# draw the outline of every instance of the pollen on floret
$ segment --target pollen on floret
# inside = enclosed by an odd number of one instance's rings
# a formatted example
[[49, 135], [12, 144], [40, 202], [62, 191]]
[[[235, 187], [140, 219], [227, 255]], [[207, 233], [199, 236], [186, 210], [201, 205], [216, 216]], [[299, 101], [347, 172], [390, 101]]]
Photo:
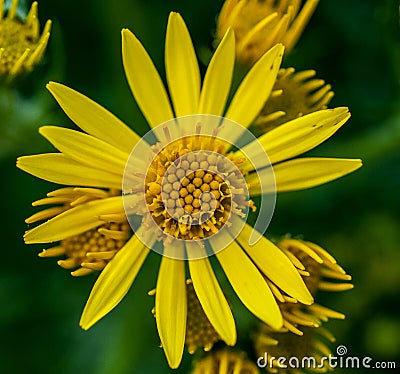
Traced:
[[51, 27], [51, 20], [47, 21], [41, 35], [40, 34], [40, 27], [38, 19], [38, 3], [34, 2], [25, 19], [21, 19], [17, 12], [18, 0], [13, 0], [6, 16], [2, 6], [0, 10], [0, 77], [12, 79], [15, 76], [30, 72], [41, 60], [46, 49], [49, 39]]
[[243, 211], [253, 204], [246, 200], [247, 187], [244, 183], [243, 173], [240, 169], [241, 160], [232, 160], [225, 153], [226, 143], [214, 137], [202, 135], [194, 135], [180, 138], [168, 144], [161, 149], [155, 148], [156, 153], [147, 171], [145, 185], [145, 198], [147, 209], [152, 219], [165, 235], [182, 240], [195, 240], [207, 238], [221, 230], [224, 225], [229, 224], [231, 214], [244, 215]]

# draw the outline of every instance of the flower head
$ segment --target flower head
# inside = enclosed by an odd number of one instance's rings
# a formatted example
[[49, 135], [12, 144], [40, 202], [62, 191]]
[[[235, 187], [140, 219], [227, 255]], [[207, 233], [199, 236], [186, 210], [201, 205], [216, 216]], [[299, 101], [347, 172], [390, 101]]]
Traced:
[[23, 73], [30, 72], [41, 60], [49, 40], [51, 25], [50, 19], [46, 23], [41, 36], [39, 33], [38, 8], [38, 3], [34, 2], [25, 20], [21, 20], [17, 15], [18, 0], [13, 0], [9, 9], [6, 17], [4, 17], [4, 10], [3, 1], [0, 2], [0, 77], [7, 77], [12, 78]]
[[[315, 367], [310, 367], [310, 371], [323, 372], [330, 370], [329, 366], [322, 360], [322, 356], [328, 357], [331, 353], [327, 343], [335, 341], [333, 335], [321, 325], [331, 318], [338, 319], [346, 318], [343, 314], [316, 303], [305, 305], [281, 293], [274, 290], [283, 318], [283, 328], [276, 330], [264, 324], [259, 324], [258, 330], [253, 334], [254, 345], [258, 357], [265, 357], [264, 362], [268, 371], [272, 373], [288, 372], [299, 373], [301, 368], [282, 368], [277, 358], [284, 357], [286, 362], [293, 357], [293, 362], [302, 362], [303, 358], [310, 357], [316, 362]], [[277, 246], [287, 255], [303, 277], [308, 288], [313, 296], [317, 296], [318, 291], [342, 291], [352, 289], [353, 285], [347, 282], [352, 278], [337, 263], [335, 259], [325, 250], [319, 246], [310, 242], [288, 238], [284, 238], [277, 242]]]
[[[76, 276], [86, 275], [96, 271], [102, 270], [106, 265], [123, 246], [131, 235], [131, 229], [124, 214], [116, 214], [112, 215], [106, 215], [99, 217], [104, 221], [103, 225], [75, 235], [69, 236], [59, 242], [57, 246], [46, 249], [39, 253], [39, 257], [66, 257], [57, 261], [59, 266], [66, 269], [77, 269], [71, 272], [71, 275]], [[105, 191], [100, 189], [88, 188], [76, 188], [66, 187], [48, 193], [46, 198], [35, 201], [32, 206], [54, 205], [37, 213], [26, 219], [26, 223], [30, 224], [52, 218], [84, 203], [93, 202], [116, 195], [114, 191]]]
[[[228, 30], [217, 49], [206, 71], [202, 86], [198, 64], [189, 33], [183, 20], [178, 13], [171, 13], [166, 34], [165, 61], [168, 93], [151, 59], [138, 39], [128, 29], [122, 32], [124, 69], [132, 92], [152, 131], [142, 139], [112, 114], [85, 96], [63, 85], [51, 82], [47, 87], [65, 112], [84, 132], [50, 126], [42, 127], [39, 132], [61, 152], [22, 157], [16, 162], [19, 168], [40, 178], [68, 186], [103, 189], [107, 196], [71, 207], [24, 234], [26, 243], [50, 243], [81, 235], [95, 229], [109, 236], [110, 229], [104, 226], [111, 218], [125, 213], [134, 233], [114, 255], [101, 272], [91, 292], [80, 321], [82, 327], [87, 330], [116, 306], [126, 294], [151, 249], [161, 248], [162, 257], [155, 292], [155, 316], [160, 339], [170, 367], [178, 367], [183, 353], [189, 313], [186, 278], [187, 264], [195, 293], [207, 318], [217, 334], [228, 346], [236, 343], [236, 331], [233, 316], [208, 256], [214, 254], [240, 300], [258, 318], [274, 328], [281, 328], [283, 321], [280, 310], [266, 278], [284, 293], [304, 304], [311, 304], [313, 300], [300, 275], [291, 261], [279, 248], [261, 234], [269, 223], [258, 219], [254, 229], [246, 223], [245, 209], [254, 207], [249, 197], [259, 195], [274, 196], [276, 179], [277, 192], [311, 187], [335, 179], [360, 167], [360, 160], [301, 158], [286, 161], [316, 146], [333, 134], [350, 117], [347, 108], [320, 111], [285, 124], [263, 136], [258, 140], [246, 130], [261, 110], [273, 87], [284, 49], [278, 44], [262, 56], [243, 79], [226, 109], [235, 59], [235, 40], [232, 30]], [[262, 203], [257, 209], [271, 215]], [[116, 189], [124, 196], [108, 195]]]
[[277, 79], [274, 86], [274, 90], [259, 115], [254, 124], [254, 129], [258, 132], [263, 133], [294, 119], [319, 110], [325, 109], [334, 95], [329, 84], [325, 84], [324, 80], [314, 78], [317, 73], [313, 70], [309, 70], [296, 72], [294, 68], [282, 69], [279, 72]]
[[[287, 238], [283, 238], [276, 244], [291, 260], [302, 276], [311, 294], [315, 297], [319, 291], [343, 291], [352, 289], [354, 286], [350, 283], [351, 277], [339, 266], [334, 258], [325, 250], [316, 244], [311, 242]], [[283, 317], [283, 326], [286, 330], [298, 335], [302, 336], [304, 327], [318, 327], [330, 318], [339, 319], [344, 319], [345, 315], [324, 306], [314, 303], [310, 305], [305, 305], [275, 290], [275, 295], [278, 301]]]
[[304, 278], [306, 284], [311, 293], [315, 295], [318, 290], [323, 291], [344, 291], [352, 289], [353, 285], [350, 283], [351, 277], [337, 262], [334, 257], [318, 245], [311, 242], [287, 237], [280, 240], [277, 244], [292, 260], [295, 263], [298, 270]]
[[237, 42], [236, 49], [236, 53], [238, 60], [244, 64], [251, 65], [256, 61], [268, 50], [277, 43], [283, 43], [288, 53], [296, 43], [318, 4], [319, 0], [306, 0], [300, 11], [301, 1], [295, 0], [226, 0], [222, 8], [218, 19], [217, 28], [217, 40], [221, 39], [230, 26], [235, 32]]

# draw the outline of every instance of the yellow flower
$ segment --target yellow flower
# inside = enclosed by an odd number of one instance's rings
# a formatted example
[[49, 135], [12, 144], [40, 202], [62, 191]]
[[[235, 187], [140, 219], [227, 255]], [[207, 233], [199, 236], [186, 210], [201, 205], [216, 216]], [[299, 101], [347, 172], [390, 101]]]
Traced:
[[[94, 229], [89, 230], [63, 239], [57, 246], [44, 250], [38, 255], [41, 257], [57, 257], [62, 256], [67, 258], [57, 261], [58, 265], [66, 269], [77, 269], [71, 272], [71, 275], [76, 276], [88, 275], [96, 271], [102, 270], [105, 266], [125, 244], [127, 240], [131, 235], [131, 229], [125, 215], [123, 214], [111, 214], [100, 216], [103, 221], [103, 224]], [[56, 205], [34, 214], [30, 217], [26, 219], [26, 223], [30, 224], [52, 218], [74, 207], [90, 202], [118, 195], [120, 195], [120, 191], [105, 191], [101, 189], [89, 188], [79, 188], [65, 187], [48, 193], [46, 197], [36, 201], [32, 204], [33, 206]]]
[[16, 14], [18, 4], [18, 0], [13, 0], [10, 8], [6, 17], [4, 19], [4, 0], [0, 1], [0, 76], [11, 79], [17, 75], [24, 73], [30, 72], [41, 60], [49, 40], [51, 25], [50, 19], [46, 23], [41, 36], [39, 35], [38, 7], [38, 3], [34, 2], [24, 22], [18, 18]]
[[[329, 318], [344, 319], [345, 315], [324, 306], [314, 303], [310, 305], [305, 305], [280, 292], [272, 287], [274, 294], [277, 299], [283, 318], [283, 327], [277, 330], [261, 323], [253, 338], [256, 352], [267, 371], [274, 373], [286, 372], [293, 373], [300, 373], [304, 372], [301, 367], [297, 368], [280, 368], [278, 358], [284, 356], [286, 366], [291, 357], [295, 357], [294, 362], [302, 362], [303, 357], [310, 357], [315, 359], [316, 367], [315, 372], [326, 372], [330, 369], [326, 362], [321, 368], [316, 366], [324, 363], [322, 357], [328, 357], [331, 352], [325, 341], [335, 342], [335, 339], [331, 333], [322, 326]], [[302, 276], [312, 296], [318, 296], [318, 291], [345, 291], [353, 288], [352, 284], [347, 282], [352, 279], [337, 263], [335, 259], [325, 250], [314, 243], [288, 238], [284, 238], [277, 242], [277, 246], [289, 257]]]
[[307, 114], [326, 108], [334, 94], [329, 84], [325, 84], [324, 80], [314, 78], [317, 73], [313, 70], [308, 70], [296, 72], [294, 68], [282, 69], [280, 70], [272, 92], [260, 114], [254, 124], [254, 128], [257, 132], [264, 133], [284, 123]]
[[249, 360], [244, 352], [238, 351], [221, 350], [221, 351], [214, 352], [207, 355], [195, 364], [192, 374], [206, 374], [210, 373], [227, 374], [258, 374], [260, 372], [256, 365]]
[[[291, 260], [298, 270], [311, 294], [315, 297], [319, 291], [329, 291], [333, 292], [349, 290], [353, 288], [353, 284], [349, 283], [351, 276], [347, 274], [343, 268], [338, 265], [334, 257], [321, 247], [314, 243], [306, 241], [287, 238], [283, 238], [276, 244]], [[298, 335], [303, 335], [302, 329], [305, 327], [318, 327], [330, 318], [340, 319], [344, 319], [345, 315], [324, 306], [314, 303], [310, 305], [304, 305], [274, 289], [274, 293], [277, 300], [283, 316], [283, 326], [286, 330]]]
[[288, 333], [284, 331], [274, 331], [265, 325], [261, 325], [256, 335], [254, 344], [256, 353], [258, 357], [257, 361], [260, 367], [265, 368], [267, 372], [274, 373], [284, 373], [297, 374], [313, 372], [322, 373], [332, 370], [327, 359], [322, 359], [333, 354], [328, 343], [333, 343], [335, 339], [331, 332], [323, 327], [306, 327], [302, 336]]
[[293, 48], [308, 22], [320, 0], [306, 0], [300, 11], [301, 0], [226, 0], [219, 15], [217, 25], [217, 39], [221, 40], [227, 29], [231, 26], [235, 32], [237, 42], [236, 49], [236, 54], [239, 61], [244, 64], [251, 65], [256, 61], [268, 50], [277, 43], [284, 43], [287, 53]]
[[[233, 145], [258, 115], [273, 87], [283, 53], [283, 46], [277, 45], [260, 58], [242, 81], [225, 111], [232, 78], [235, 56], [235, 39], [232, 31], [228, 30], [210, 62], [201, 87], [199, 68], [189, 33], [180, 14], [171, 13], [166, 34], [165, 64], [168, 86], [168, 94], [151, 59], [138, 39], [128, 29], [122, 31], [123, 59], [126, 76], [135, 99], [158, 139], [164, 139], [152, 147], [107, 110], [83, 95], [63, 85], [51, 82], [47, 87], [65, 112], [84, 132], [50, 126], [42, 127], [39, 132], [61, 152], [20, 157], [16, 166], [37, 177], [63, 185], [121, 191], [126, 175], [144, 186], [143, 194], [135, 193], [136, 184], [126, 196], [106, 196], [74, 206], [25, 233], [25, 243], [47, 243], [61, 241], [103, 226], [106, 217], [119, 216], [132, 209], [134, 234], [103, 269], [93, 288], [79, 323], [86, 330], [112, 310], [125, 296], [156, 240], [164, 244], [156, 288], [155, 313], [158, 331], [169, 365], [174, 368], [179, 366], [184, 348], [187, 318], [187, 299], [185, 263], [177, 253], [196, 251], [196, 259], [187, 261], [194, 289], [205, 314], [218, 335], [230, 346], [236, 343], [236, 330], [231, 310], [219, 285], [205, 247], [197, 244], [203, 236], [210, 240], [211, 246], [218, 245], [218, 235], [207, 236], [209, 231], [230, 230], [231, 222], [223, 213], [226, 199], [241, 198], [240, 188], [220, 180], [219, 159], [229, 162], [240, 172], [226, 174], [244, 179], [251, 195], [272, 193], [276, 189], [271, 185], [264, 188], [255, 168], [271, 165], [262, 157], [267, 152], [273, 164], [278, 192], [312, 187], [347, 174], [361, 166], [360, 160], [313, 158], [301, 158], [285, 161], [316, 146], [333, 134], [350, 117], [347, 108], [320, 111], [285, 124], [260, 138], [261, 145], [255, 139], [236, 152], [228, 151], [226, 139]], [[244, 228], [229, 246], [215, 256], [236, 293], [244, 304], [256, 317], [275, 328], [282, 326], [283, 320], [272, 292], [264, 277], [288, 295], [305, 304], [311, 304], [313, 300], [296, 268], [280, 249], [263, 236], [252, 246], [249, 241], [253, 233], [252, 227], [244, 223]], [[196, 189], [205, 189], [216, 204], [218, 220], [212, 215], [196, 226], [186, 222], [173, 222], [163, 192], [172, 198], [173, 191], [162, 184], [167, 167], [175, 171], [166, 177], [172, 186], [185, 162], [176, 164], [177, 157], [186, 155], [188, 150], [199, 153], [199, 163], [206, 159], [213, 171], [200, 176], [195, 169], [187, 178], [193, 187], [178, 185], [176, 201], [185, 193], [193, 197], [184, 202], [195, 210]], [[195, 123], [195, 134], [184, 136], [174, 126], [191, 119], [190, 114], [224, 115], [226, 119], [216, 134], [202, 134], [206, 127]], [[132, 150], [141, 146], [144, 152], [133, 158], [133, 166], [140, 168], [148, 158], [153, 160], [145, 174], [130, 173]], [[240, 220], [246, 207], [252, 207], [251, 201], [243, 201], [241, 206], [231, 207], [231, 220]], [[215, 158], [208, 159], [205, 153], [213, 151]], [[173, 119], [174, 125], [157, 126]], [[233, 120], [237, 122], [236, 127], [229, 127]], [[149, 229], [149, 221], [157, 223]], [[182, 240], [171, 243], [172, 238]]]
[[282, 249], [287, 256], [290, 257], [300, 273], [304, 278], [306, 284], [311, 293], [315, 295], [318, 290], [323, 291], [344, 291], [352, 289], [353, 285], [347, 282], [352, 279], [337, 262], [333, 256], [317, 244], [307, 241], [289, 238], [284, 238], [277, 242], [278, 247]]

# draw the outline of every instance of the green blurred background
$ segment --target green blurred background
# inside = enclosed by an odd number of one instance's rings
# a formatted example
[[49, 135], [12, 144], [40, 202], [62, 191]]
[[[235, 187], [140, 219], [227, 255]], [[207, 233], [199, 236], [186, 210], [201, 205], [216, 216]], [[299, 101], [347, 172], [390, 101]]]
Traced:
[[[45, 63], [12, 93], [13, 108], [1, 91], [1, 174], [3, 253], [0, 275], [0, 373], [94, 373], [98, 374], [171, 373], [162, 352], [151, 311], [154, 299], [146, 294], [155, 284], [159, 258], [155, 253], [150, 256], [128, 295], [116, 310], [86, 333], [78, 327], [79, 316], [96, 277], [74, 279], [52, 259], [38, 259], [37, 254], [43, 247], [23, 245], [22, 234], [27, 228], [24, 219], [35, 211], [29, 204], [55, 187], [21, 172], [15, 168], [15, 156], [52, 150], [37, 134], [37, 127], [46, 124], [72, 125], [43, 87], [48, 80], [57, 80], [86, 94], [109, 109], [141, 134], [146, 132], [145, 122], [132, 97], [124, 76], [121, 59], [120, 29], [129, 27], [143, 42], [159, 69], [163, 71], [163, 48], [165, 28], [169, 11], [176, 10], [184, 16], [199, 54], [205, 57], [211, 48], [216, 16], [223, 1], [104, 0], [66, 1], [41, 0], [38, 7], [41, 25], [50, 17], [54, 23]], [[400, 57], [399, 2], [394, 0], [322, 0], [316, 12], [294, 51], [282, 62], [285, 67], [293, 66], [298, 70], [316, 68], [319, 77], [331, 84], [336, 94], [330, 106], [349, 106], [353, 117], [343, 129], [325, 144], [310, 153], [314, 155], [363, 158], [365, 166], [357, 172], [333, 183], [309, 190], [279, 195], [276, 212], [269, 230], [274, 235], [290, 233], [318, 243], [329, 250], [354, 278], [355, 290], [326, 296], [321, 302], [346, 314], [347, 320], [330, 322], [329, 326], [337, 338], [337, 344], [347, 345], [349, 356], [371, 356], [374, 360], [400, 361], [400, 322], [399, 318], [400, 250], [398, 243], [400, 223], [400, 172]], [[192, 364], [186, 353], [181, 368], [175, 373], [187, 373]]]

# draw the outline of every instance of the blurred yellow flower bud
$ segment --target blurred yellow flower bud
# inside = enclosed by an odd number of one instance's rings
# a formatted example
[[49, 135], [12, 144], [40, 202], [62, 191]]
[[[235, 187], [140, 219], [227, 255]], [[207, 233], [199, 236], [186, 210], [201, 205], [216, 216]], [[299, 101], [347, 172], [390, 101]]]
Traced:
[[291, 50], [296, 43], [318, 4], [319, 0], [306, 0], [301, 8], [302, 0], [226, 0], [221, 10], [217, 23], [217, 39], [221, 40], [226, 31], [229, 27], [233, 28], [236, 38], [236, 52], [237, 58], [242, 64], [251, 65], [256, 61], [267, 51], [276, 44], [280, 43], [284, 44], [286, 48], [286, 52]]
[[25, 20], [21, 20], [17, 15], [18, 0], [13, 0], [6, 16], [4, 9], [4, 1], [0, 0], [0, 78], [14, 79], [14, 77], [24, 73], [30, 72], [41, 59], [47, 46], [50, 34], [51, 24], [50, 19], [46, 23], [44, 29], [40, 36], [40, 28], [38, 18], [38, 3], [34, 2]]

